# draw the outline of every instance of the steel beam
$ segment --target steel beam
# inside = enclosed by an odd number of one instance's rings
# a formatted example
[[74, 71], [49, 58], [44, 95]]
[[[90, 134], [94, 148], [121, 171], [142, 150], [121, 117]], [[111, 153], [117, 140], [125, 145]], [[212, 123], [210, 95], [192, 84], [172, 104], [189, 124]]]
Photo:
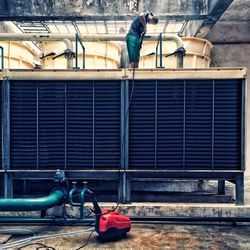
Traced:
[[195, 35], [195, 36], [199, 37], [204, 38], [206, 37], [208, 33], [211, 29], [216, 23], [227, 9], [233, 1], [234, 0], [211, 0], [209, 6], [209, 10], [208, 8], [209, 13], [207, 17], [204, 20], [203, 24], [199, 29]]

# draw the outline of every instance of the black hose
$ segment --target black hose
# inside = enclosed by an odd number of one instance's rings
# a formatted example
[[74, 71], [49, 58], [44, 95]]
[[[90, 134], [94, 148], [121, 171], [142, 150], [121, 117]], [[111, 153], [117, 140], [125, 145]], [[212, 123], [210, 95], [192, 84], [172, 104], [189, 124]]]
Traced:
[[190, 217], [178, 217], [172, 216], [168, 217], [164, 216], [132, 216], [130, 218], [132, 222], [228, 222], [232, 223], [237, 222], [250, 222], [250, 217]]

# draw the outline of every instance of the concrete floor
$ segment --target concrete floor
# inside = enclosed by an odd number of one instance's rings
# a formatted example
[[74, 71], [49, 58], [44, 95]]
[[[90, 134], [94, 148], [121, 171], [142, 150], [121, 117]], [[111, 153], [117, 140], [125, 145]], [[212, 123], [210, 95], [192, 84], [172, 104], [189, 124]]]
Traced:
[[[117, 242], [107, 243], [102, 243], [98, 242], [95, 232], [90, 239], [88, 245], [83, 249], [102, 249], [106, 250], [113, 249], [149, 250], [153, 249], [157, 250], [166, 249], [176, 250], [189, 249], [208, 249], [212, 250], [227, 249], [238, 250], [242, 249], [246, 250], [250, 249], [250, 226], [212, 225], [207, 226], [201, 225], [173, 225], [169, 224], [165, 225], [160, 224], [144, 225], [134, 224], [126, 239]], [[85, 234], [72, 236], [65, 236], [60, 238], [43, 240], [37, 241], [53, 247], [57, 250], [73, 250], [84, 244], [90, 233]], [[24, 227], [26, 228], [33, 229], [38, 234], [56, 233], [81, 230], [81, 227], [50, 227], [43, 226], [34, 228], [30, 227]], [[38, 246], [28, 246], [20, 249], [36, 249]], [[12, 242], [15, 238], [11, 240]]]

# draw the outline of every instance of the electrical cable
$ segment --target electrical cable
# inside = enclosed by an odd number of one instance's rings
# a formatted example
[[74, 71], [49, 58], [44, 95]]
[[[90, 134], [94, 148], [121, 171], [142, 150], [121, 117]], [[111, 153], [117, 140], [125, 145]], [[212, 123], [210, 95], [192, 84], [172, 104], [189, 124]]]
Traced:
[[89, 235], [87, 239], [84, 244], [76, 249], [77, 250], [79, 250], [83, 248], [88, 245], [90, 239], [92, 235], [95, 231], [94, 229]]
[[1, 244], [1, 249], [7, 249], [11, 248], [18, 247], [27, 243], [33, 240], [37, 240], [49, 238], [54, 238], [63, 236], [79, 234], [86, 233], [93, 230], [93, 227], [91, 227], [91, 228], [83, 230], [76, 231], [70, 232], [60, 233], [56, 234], [42, 235], [38, 236], [32, 235], [34, 236], [30, 237], [20, 240], [2, 245]]
[[36, 250], [40, 249], [53, 250], [57, 250], [53, 247], [49, 246], [42, 243], [36, 242], [38, 243], [31, 243], [24, 246], [18, 247], [17, 250], [23, 249], [24, 248], [28, 246], [36, 245], [40, 245], [42, 247], [37, 247]]

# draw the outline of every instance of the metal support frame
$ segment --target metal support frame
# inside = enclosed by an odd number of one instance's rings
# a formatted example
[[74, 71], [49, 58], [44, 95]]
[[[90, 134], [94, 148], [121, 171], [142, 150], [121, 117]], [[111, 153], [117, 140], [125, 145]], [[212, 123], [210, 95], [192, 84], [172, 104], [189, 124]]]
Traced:
[[244, 205], [244, 174], [242, 173], [243, 174], [238, 174], [236, 178], [235, 188], [236, 194], [236, 204], [239, 205]]
[[[190, 180], [218, 180], [218, 194], [225, 194], [225, 181], [233, 181], [235, 185], [236, 201], [236, 205], [242, 205], [244, 202], [244, 176], [245, 154], [245, 98], [246, 92], [245, 80], [242, 81], [242, 97], [241, 120], [241, 166], [240, 170], [231, 171], [215, 170], [199, 170], [201, 171], [188, 170], [184, 168], [178, 171], [174, 170], [129, 170], [129, 108], [130, 104], [129, 89], [129, 79], [121, 79], [121, 135], [120, 139], [121, 143], [120, 164], [119, 170], [97, 170], [93, 168], [92, 170], [70, 170], [66, 171], [68, 179], [102, 180], [105, 180], [113, 182], [118, 182], [118, 192], [119, 202], [128, 203], [131, 201], [131, 182], [139, 180], [152, 181], [160, 179], [164, 181], [169, 180], [189, 179]], [[54, 175], [54, 170], [14, 170], [10, 169], [10, 82], [7, 78], [3, 80], [2, 87], [2, 170], [0, 170], [0, 176], [2, 176], [4, 180], [4, 198], [12, 197], [13, 193], [13, 179], [32, 180], [42, 180], [53, 179]], [[93, 119], [94, 117], [94, 109], [93, 111]]]
[[13, 197], [13, 186], [12, 177], [11, 173], [7, 172], [8, 169], [9, 171], [10, 165], [10, 83], [8, 79], [4, 79], [2, 83], [2, 167], [5, 172], [4, 173], [4, 196], [5, 198], [9, 198]]
[[119, 189], [118, 193], [119, 201], [126, 203], [130, 202], [131, 191], [129, 174], [125, 171], [128, 170], [129, 140], [129, 81], [127, 80], [122, 80], [121, 83], [121, 149], [119, 175]]

